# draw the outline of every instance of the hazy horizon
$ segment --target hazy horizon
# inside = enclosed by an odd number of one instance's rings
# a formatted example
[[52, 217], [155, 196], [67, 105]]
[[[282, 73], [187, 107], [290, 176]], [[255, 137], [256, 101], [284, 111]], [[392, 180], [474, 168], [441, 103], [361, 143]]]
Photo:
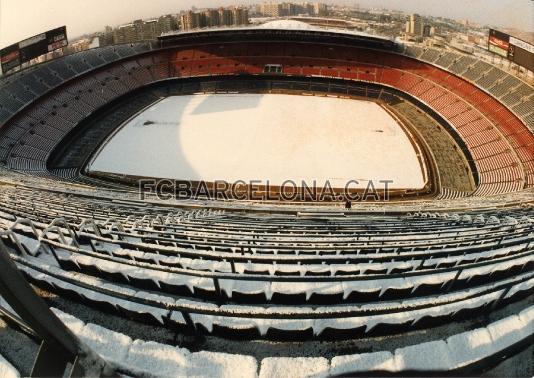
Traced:
[[[263, 2], [248, 0], [202, 0], [196, 1], [170, 0], [106, 0], [94, 0], [90, 1], [74, 0], [0, 0], [0, 49], [28, 37], [59, 26], [66, 25], [69, 38], [75, 38], [87, 33], [102, 31], [106, 25], [116, 26], [138, 19], [145, 19], [171, 13], [176, 13], [194, 6], [198, 8], [234, 5], [248, 5]], [[447, 1], [437, 0], [340, 0], [338, 1], [322, 1], [329, 4], [359, 5], [363, 8], [385, 8], [430, 16], [441, 16], [456, 19], [467, 19], [473, 22], [507, 28], [514, 28], [526, 31], [534, 31], [534, 0], [451, 0]]]

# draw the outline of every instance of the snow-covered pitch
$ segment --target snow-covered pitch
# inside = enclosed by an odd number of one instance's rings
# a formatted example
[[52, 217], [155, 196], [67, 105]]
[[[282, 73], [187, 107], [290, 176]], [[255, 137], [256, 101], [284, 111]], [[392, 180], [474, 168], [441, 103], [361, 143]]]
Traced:
[[327, 97], [273, 94], [208, 94], [168, 97], [156, 103], [124, 124], [95, 156], [88, 167], [89, 171], [148, 177], [210, 182], [221, 180], [229, 182], [257, 180], [272, 185], [279, 185], [288, 179], [300, 184], [304, 180], [310, 187], [315, 179], [319, 187], [328, 179], [333, 187], [343, 188], [349, 180], [359, 180], [359, 186], [351, 181], [350, 188], [366, 187], [369, 180], [393, 180], [392, 188], [422, 188], [425, 183], [422, 166], [408, 137], [393, 117], [375, 102]]

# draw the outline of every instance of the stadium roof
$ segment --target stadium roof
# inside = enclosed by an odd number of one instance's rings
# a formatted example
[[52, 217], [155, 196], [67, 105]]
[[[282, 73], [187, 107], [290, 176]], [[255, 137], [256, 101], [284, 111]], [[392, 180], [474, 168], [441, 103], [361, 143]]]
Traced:
[[311, 25], [301, 21], [289, 20], [274, 20], [276, 21], [271, 21], [263, 24], [259, 26], [259, 28], [272, 29], [295, 30], [316, 30], [317, 28]]
[[235, 26], [227, 27], [202, 28], [183, 31], [171, 31], [166, 33], [162, 33], [160, 37], [164, 37], [183, 34], [206, 32], [212, 32], [234, 30], [256, 30], [260, 29], [273, 30], [286, 30], [327, 32], [366, 37], [390, 41], [394, 39], [382, 36], [374, 35], [363, 32], [351, 30], [335, 28], [327, 28], [311, 25], [301, 21], [282, 19], [278, 20], [270, 21], [260, 25]]

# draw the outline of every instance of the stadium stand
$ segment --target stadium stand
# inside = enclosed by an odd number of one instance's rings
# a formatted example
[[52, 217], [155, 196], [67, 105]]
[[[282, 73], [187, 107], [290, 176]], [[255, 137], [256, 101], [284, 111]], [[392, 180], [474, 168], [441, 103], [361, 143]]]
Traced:
[[[11, 74], [0, 80], [0, 258], [0, 316], [15, 329], [19, 339], [41, 347], [27, 356], [29, 367], [6, 348], [0, 347], [0, 375], [13, 376], [48, 373], [74, 375], [79, 373], [171, 376], [180, 375], [274, 377], [289, 372], [306, 376], [389, 374], [470, 374], [485, 371], [532, 346], [534, 263], [534, 152], [532, 87], [504, 71], [458, 52], [399, 45], [387, 40], [321, 31], [282, 31], [265, 28], [182, 33], [151, 43], [111, 46], [78, 53]], [[84, 167], [92, 153], [122, 122], [162, 97], [177, 94], [238, 92], [252, 93], [286, 93], [317, 94], [378, 101], [411, 126], [433, 163], [438, 184], [434, 194], [386, 203], [363, 203], [350, 210], [338, 204], [220, 201], [192, 198], [163, 201], [148, 192], [142, 200], [131, 186], [84, 175]], [[321, 344], [312, 353], [294, 341]], [[265, 67], [281, 67], [280, 72], [265, 72]], [[355, 339], [365, 347], [348, 344]], [[100, 317], [90, 318], [96, 308]], [[44, 301], [33, 293], [32, 284]]]
[[[113, 67], [114, 76], [120, 80], [110, 81], [111, 75], [107, 72], [98, 74], [66, 88], [67, 96], [57, 97], [52, 101], [62, 102], [61, 108], [69, 108], [69, 102], [73, 102], [76, 108], [77, 103], [98, 107], [124, 94], [128, 91], [154, 81], [153, 67], [144, 68], [137, 62], [139, 69], [135, 70], [135, 63], [122, 63]], [[458, 88], [460, 80], [453, 76], [444, 77], [437, 71], [421, 71], [421, 75], [425, 72], [424, 76], [418, 76], [409, 67], [410, 62], [402, 63], [409, 69], [404, 72], [403, 81], [389, 81], [388, 75], [383, 73], [389, 71], [390, 67], [366, 69], [356, 67], [356, 75], [363, 80], [370, 80], [374, 82], [383, 82], [389, 85], [395, 85], [406, 92], [422, 99], [438, 112], [455, 99], [459, 105], [462, 101], [455, 92], [445, 95], [446, 91], [450, 91]], [[192, 60], [196, 61], [193, 50], [187, 50], [183, 53], [179, 52], [175, 55], [167, 58], [175, 61], [181, 61], [180, 66], [175, 68], [180, 77], [204, 75], [214, 69], [216, 74], [234, 74], [236, 68], [235, 64], [224, 63], [224, 56], [219, 57], [220, 63], [214, 63], [213, 57], [215, 53], [210, 53], [211, 59], [204, 64], [197, 64], [189, 60], [189, 56], [193, 54]], [[50, 151], [42, 153], [27, 144], [19, 145], [10, 152], [14, 162], [13, 169], [22, 166], [32, 170], [39, 170], [43, 169], [43, 164], [38, 162], [50, 154]], [[510, 175], [498, 179], [507, 183], [493, 182], [489, 179], [482, 180], [482, 186], [489, 186], [488, 192], [481, 189], [481, 193], [491, 193], [495, 191], [520, 190], [525, 184], [525, 177], [529, 175], [529, 171], [522, 175], [518, 169], [510, 167]], [[520, 162], [518, 158], [508, 154], [508, 158], [503, 161], [498, 154], [494, 156], [484, 156], [485, 162], [478, 162], [488, 168], [479, 169], [481, 176], [487, 170], [497, 170], [505, 168], [501, 164], [508, 164], [512, 166], [528, 163], [533, 157], [529, 156], [527, 162]], [[239, 58], [250, 73], [254, 73], [255, 67], [262, 67], [257, 62], [258, 56], [246, 58], [247, 53], [240, 53]], [[323, 72], [323, 76], [336, 77], [352, 76], [352, 71], [341, 71], [338, 63], [335, 68], [328, 68], [329, 72]], [[34, 119], [41, 123], [48, 124], [57, 129], [57, 112], [51, 112], [43, 119]], [[466, 106], [460, 107], [450, 107], [447, 117], [454, 117], [458, 113], [466, 112]], [[491, 123], [497, 120], [474, 120], [481, 131], [489, 127]], [[80, 111], [72, 114], [71, 122], [77, 123], [88, 113]], [[126, 86], [117, 84], [125, 76], [133, 76], [138, 85], [127, 81]], [[49, 109], [54, 106], [48, 100], [41, 104], [42, 108]], [[506, 115], [506, 109], [497, 103], [497, 109]], [[418, 81], [416, 86], [412, 85], [408, 78]], [[507, 122], [514, 122], [510, 113], [507, 117]], [[463, 83], [462, 91], [467, 91], [468, 84]], [[98, 102], [92, 93], [99, 93]], [[506, 139], [513, 139], [515, 135], [507, 135]], [[159, 60], [166, 59], [164, 55], [159, 55]], [[25, 120], [21, 119], [18, 124], [26, 124]], [[518, 81], [509, 80], [511, 86]], [[461, 133], [466, 127], [456, 129]], [[81, 89], [75, 89], [82, 87], [87, 88], [85, 92]], [[322, 63], [318, 62], [317, 67], [322, 67]], [[320, 73], [326, 69], [319, 68]], [[72, 97], [75, 92], [80, 95]], [[487, 162], [494, 159], [495, 163]], [[481, 113], [480, 118], [486, 118]], [[390, 59], [385, 55], [384, 60]], [[492, 106], [492, 113], [496, 112]], [[455, 88], [446, 88], [447, 85]], [[246, 69], [238, 67], [238, 70]], [[481, 93], [476, 94], [481, 97]]]

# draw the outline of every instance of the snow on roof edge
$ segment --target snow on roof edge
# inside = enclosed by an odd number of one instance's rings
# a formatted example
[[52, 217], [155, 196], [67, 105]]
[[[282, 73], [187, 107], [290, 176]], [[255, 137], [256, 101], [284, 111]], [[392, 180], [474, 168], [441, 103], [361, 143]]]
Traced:
[[229, 26], [200, 28], [184, 31], [173, 31], [162, 33], [161, 37], [207, 32], [211, 32], [235, 30], [277, 30], [321, 32], [325, 32], [356, 36], [379, 39], [386, 41], [394, 41], [394, 39], [385, 36], [375, 35], [363, 32], [346, 29], [332, 28], [325, 28], [311, 25], [301, 21], [289, 20], [273, 20], [260, 25], [246, 26]]

